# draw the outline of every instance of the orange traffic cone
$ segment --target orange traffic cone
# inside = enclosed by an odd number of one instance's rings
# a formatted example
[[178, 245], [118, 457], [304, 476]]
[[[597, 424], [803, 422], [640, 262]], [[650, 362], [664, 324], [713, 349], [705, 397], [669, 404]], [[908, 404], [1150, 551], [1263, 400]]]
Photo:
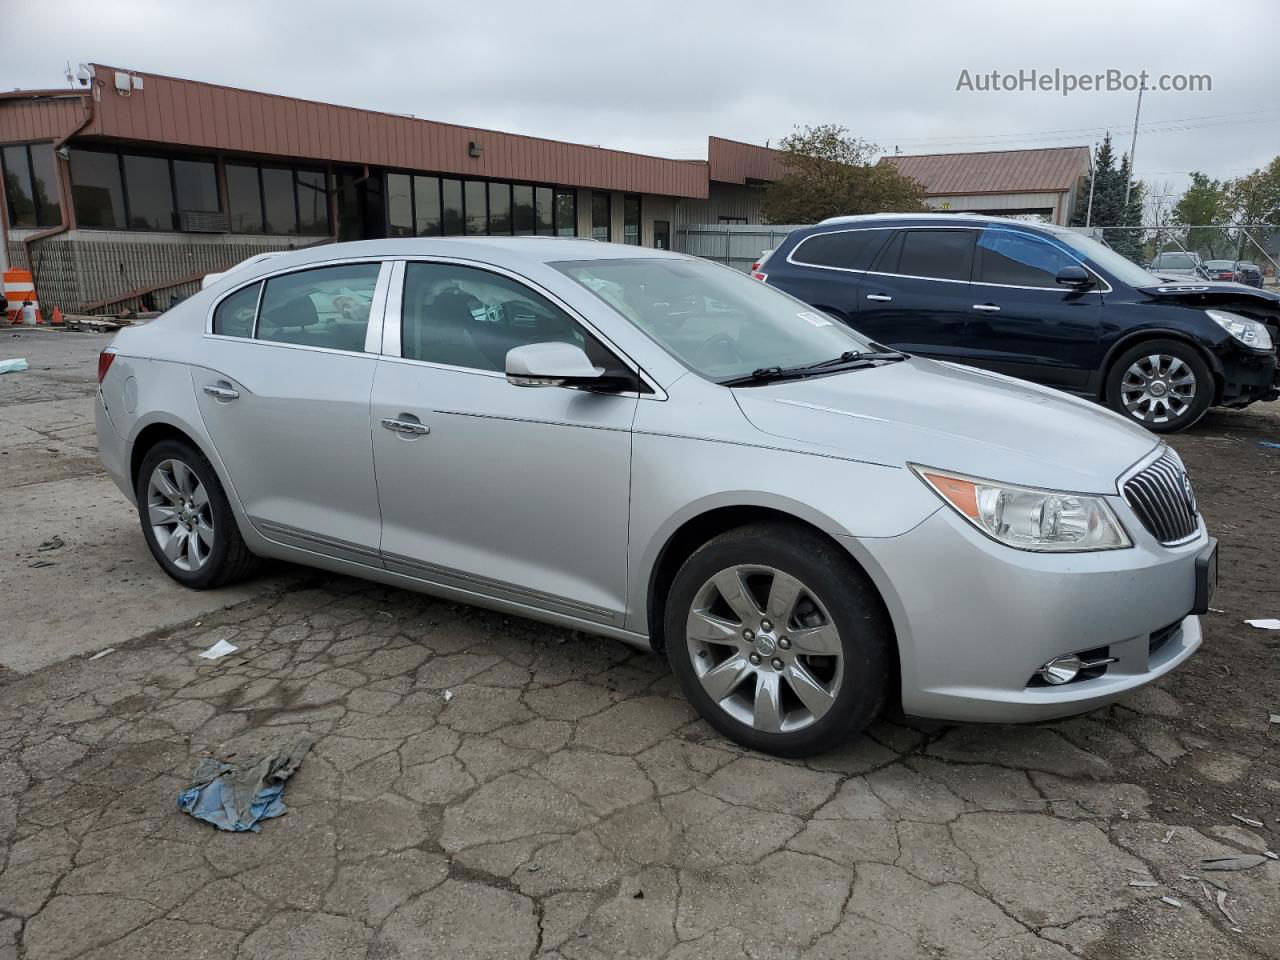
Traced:
[[51, 325], [56, 326], [60, 326], [64, 325], [64, 319], [59, 307], [55, 307], [51, 316]]

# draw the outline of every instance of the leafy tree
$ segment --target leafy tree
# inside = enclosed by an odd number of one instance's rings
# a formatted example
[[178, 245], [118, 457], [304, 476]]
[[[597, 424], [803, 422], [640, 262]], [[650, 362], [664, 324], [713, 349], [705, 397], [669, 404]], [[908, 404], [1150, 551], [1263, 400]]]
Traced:
[[763, 203], [763, 217], [771, 223], [812, 223], [831, 216], [889, 212], [916, 212], [925, 210], [923, 189], [918, 183], [903, 175], [889, 162], [873, 162], [879, 148], [869, 142], [849, 136], [846, 127], [831, 124], [797, 129], [781, 141], [780, 148], [786, 155], [782, 160], [788, 172], [767, 186]]
[[[1224, 186], [1228, 199], [1227, 204], [1232, 222], [1243, 225], [1280, 225], [1280, 157], [1276, 157], [1268, 165]], [[1256, 259], [1256, 253], [1252, 249], [1255, 242], [1274, 249], [1273, 240], [1279, 231], [1274, 227], [1265, 231], [1255, 226], [1247, 231], [1236, 230], [1235, 256], [1239, 259]]]
[[1173, 222], [1181, 226], [1188, 227], [1185, 244], [1189, 249], [1199, 252], [1207, 259], [1217, 259], [1220, 252], [1224, 253], [1230, 241], [1222, 225], [1230, 219], [1230, 200], [1227, 185], [1215, 180], [1200, 172], [1191, 172], [1191, 183], [1173, 209]]

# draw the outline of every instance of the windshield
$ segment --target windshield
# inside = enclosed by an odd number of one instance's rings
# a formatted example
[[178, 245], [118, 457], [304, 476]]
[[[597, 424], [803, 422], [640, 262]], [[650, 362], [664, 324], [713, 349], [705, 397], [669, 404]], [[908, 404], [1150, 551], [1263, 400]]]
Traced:
[[1159, 285], [1165, 282], [1103, 244], [1082, 234], [1071, 231], [1054, 232], [1058, 239], [1085, 256], [1097, 266], [1110, 273], [1118, 280], [1130, 286], [1139, 287]]
[[744, 377], [761, 368], [802, 366], [836, 358], [845, 352], [869, 350], [870, 344], [843, 325], [759, 281], [706, 260], [664, 259], [604, 259], [550, 264], [585, 287], [643, 331], [688, 368], [711, 380], [722, 381]]

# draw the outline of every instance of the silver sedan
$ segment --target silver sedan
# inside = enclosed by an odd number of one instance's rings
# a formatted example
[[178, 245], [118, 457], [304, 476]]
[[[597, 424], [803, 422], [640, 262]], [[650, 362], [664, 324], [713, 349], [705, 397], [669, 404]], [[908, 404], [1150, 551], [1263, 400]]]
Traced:
[[279, 558], [503, 610], [665, 652], [690, 702], [723, 734], [757, 749], [795, 756], [829, 748], [853, 737], [889, 704], [921, 716], [984, 721], [1040, 720], [1095, 708], [1155, 679], [1192, 656], [1216, 576], [1216, 557], [1181, 462], [1143, 430], [1091, 404], [1008, 378], [886, 350], [780, 292], [726, 268], [676, 254], [569, 238], [393, 239], [297, 251], [235, 269], [149, 325], [122, 331], [100, 359], [97, 422], [102, 462], [138, 509], [143, 535], [163, 570], [189, 588], [214, 588], [250, 574], [259, 557]]

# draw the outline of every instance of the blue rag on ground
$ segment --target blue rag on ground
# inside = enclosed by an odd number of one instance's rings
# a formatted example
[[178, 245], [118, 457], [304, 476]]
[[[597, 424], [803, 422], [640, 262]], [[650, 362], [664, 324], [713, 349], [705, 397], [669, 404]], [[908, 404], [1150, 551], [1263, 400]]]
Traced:
[[195, 770], [191, 784], [177, 798], [180, 809], [223, 830], [236, 832], [260, 830], [259, 821], [283, 815], [288, 810], [281, 798], [286, 781], [297, 768], [313, 743], [312, 739], [304, 736], [293, 741], [283, 750], [237, 763], [231, 763], [213, 758], [204, 759]]

